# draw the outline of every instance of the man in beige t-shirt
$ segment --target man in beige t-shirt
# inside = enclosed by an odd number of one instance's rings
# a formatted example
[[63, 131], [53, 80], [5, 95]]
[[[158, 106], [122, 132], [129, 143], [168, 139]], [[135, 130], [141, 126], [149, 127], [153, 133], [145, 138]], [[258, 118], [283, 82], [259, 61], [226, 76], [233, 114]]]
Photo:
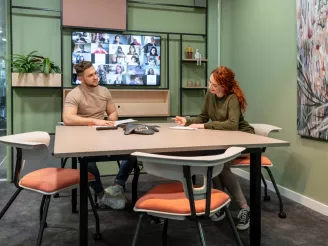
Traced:
[[[118, 120], [118, 114], [115, 105], [112, 101], [111, 95], [108, 89], [104, 87], [98, 85], [98, 78], [97, 74], [91, 63], [91, 66], [83, 71], [82, 74], [85, 79], [82, 84], [73, 89], [66, 97], [64, 107], [63, 118], [65, 125], [114, 125], [114, 121]], [[104, 120], [105, 114], [106, 112], [108, 116], [108, 120]]]
[[[103, 126], [110, 125], [114, 125], [114, 121], [118, 120], [118, 114], [115, 105], [112, 101], [111, 95], [108, 89], [98, 85], [98, 75], [91, 62], [87, 61], [83, 61], [75, 65], [74, 67], [82, 84], [73, 89], [66, 97], [63, 112], [63, 120], [65, 125], [75, 126], [92, 125], [99, 125]], [[137, 161], [135, 158], [132, 157], [128, 160], [122, 160], [119, 172], [115, 180], [113, 185], [104, 190], [100, 178], [99, 171], [95, 162], [88, 163], [88, 171], [95, 176], [95, 181], [90, 182], [90, 185], [98, 196], [102, 205], [106, 205], [114, 209], [124, 209], [126, 202], [123, 192], [123, 187]], [[104, 120], [105, 113], [108, 116], [108, 120]]]

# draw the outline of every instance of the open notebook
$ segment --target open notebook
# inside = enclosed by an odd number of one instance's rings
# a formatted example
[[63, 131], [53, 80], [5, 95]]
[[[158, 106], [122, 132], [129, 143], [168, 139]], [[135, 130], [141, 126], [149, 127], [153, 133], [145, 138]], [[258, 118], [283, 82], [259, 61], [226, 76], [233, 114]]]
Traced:
[[[121, 120], [115, 121], [115, 126], [117, 126], [121, 124], [132, 123], [132, 122], [136, 122], [138, 120], [128, 119], [124, 119], [126, 120]], [[94, 125], [94, 126], [91, 127], [95, 127], [100, 128], [103, 127], [108, 127], [106, 126], [99, 126]]]
[[169, 128], [172, 128], [170, 129], [183, 130], [195, 130], [198, 128], [194, 128], [182, 126], [174, 126]]
[[[117, 125], [122, 124], [135, 122], [138, 120], [130, 119], [124, 119], [126, 120], [121, 120], [115, 121], [115, 126], [119, 126]], [[64, 122], [59, 122], [56, 124], [60, 125], [64, 125]], [[99, 126], [93, 125], [95, 126], [91, 126], [94, 127], [101, 127]], [[106, 127], [105, 125], [104, 127]]]

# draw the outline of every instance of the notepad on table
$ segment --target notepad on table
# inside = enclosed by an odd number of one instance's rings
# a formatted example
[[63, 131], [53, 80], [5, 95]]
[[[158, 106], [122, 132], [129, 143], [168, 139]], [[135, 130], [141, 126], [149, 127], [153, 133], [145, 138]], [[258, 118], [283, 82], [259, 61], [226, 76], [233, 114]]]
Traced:
[[[125, 119], [127, 120], [119, 120], [115, 121], [114, 127], [115, 126], [119, 126], [117, 125], [123, 124], [135, 122], [138, 120], [129, 119]], [[102, 127], [106, 128], [108, 126], [104, 126], [92, 125], [92, 127], [96, 128], [100, 128]]]
[[168, 128], [179, 130], [196, 130], [196, 128], [181, 126], [172, 126], [174, 127], [170, 127]]
[[117, 125], [122, 124], [130, 123], [138, 121], [133, 119], [129, 118], [131, 119], [119, 120], [115, 121], [115, 126], [119, 126]]

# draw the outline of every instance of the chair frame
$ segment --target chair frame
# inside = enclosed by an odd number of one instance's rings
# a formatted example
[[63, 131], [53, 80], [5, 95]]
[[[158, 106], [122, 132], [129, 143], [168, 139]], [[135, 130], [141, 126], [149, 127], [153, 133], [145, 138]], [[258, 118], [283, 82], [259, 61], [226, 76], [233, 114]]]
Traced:
[[[267, 166], [262, 166], [267, 172], [273, 185], [277, 196], [279, 201], [279, 210], [278, 217], [282, 219], [286, 218], [287, 216], [287, 215], [284, 210], [282, 199], [281, 195], [275, 180], [269, 167]], [[270, 197], [268, 194], [268, 190], [266, 181], [262, 173], [261, 172], [261, 177], [264, 187], [264, 195], [263, 197], [264, 201], [270, 201], [271, 198]], [[263, 152], [265, 152], [265, 148], [264, 147]]]
[[[133, 168], [133, 172], [132, 189], [132, 201], [134, 205], [137, 200], [137, 197], [138, 183], [140, 172], [140, 168], [137, 162], [136, 164]], [[76, 204], [77, 204], [76, 200], [77, 192], [76, 194], [76, 189], [73, 189], [72, 192], [72, 213], [77, 213], [77, 211]], [[61, 160], [61, 167], [64, 168], [65, 168], [66, 163], [69, 158], [68, 157]], [[99, 208], [99, 204], [97, 202], [98, 199], [96, 194], [94, 194], [94, 201], [97, 209]], [[73, 161], [72, 166], [73, 169], [76, 169], [77, 167], [76, 165], [77, 163]], [[54, 198], [58, 198], [59, 197], [59, 193], [55, 193], [57, 194], [54, 194]], [[119, 168], [120, 168], [120, 161], [118, 160], [116, 160]], [[126, 188], [124, 184], [123, 188], [125, 192], [126, 190]], [[108, 160], [110, 160], [110, 157], [108, 157]], [[79, 158], [75, 158], [75, 159], [79, 159], [80, 162], [80, 159]], [[74, 158], [71, 159], [74, 160]]]
[[[14, 177], [14, 184], [17, 188], [16, 192], [12, 196], [0, 213], [0, 220], [4, 215], [15, 200], [20, 193], [24, 188], [19, 185], [20, 175], [23, 165], [24, 161], [22, 157], [23, 157], [23, 153], [22, 148], [16, 147], [16, 161]], [[48, 226], [46, 221], [50, 202], [51, 198], [51, 194], [44, 194], [41, 203], [39, 211], [40, 226], [36, 246], [41, 246], [44, 229]], [[99, 217], [89, 188], [88, 193], [88, 197], [95, 217], [96, 223], [96, 233], [94, 237], [95, 240], [100, 240], [101, 238], [100, 228], [99, 221]]]
[[[190, 217], [189, 215], [183, 216], [186, 218], [192, 220], [196, 222], [197, 229], [202, 246], [206, 246], [206, 243], [202, 225], [198, 217], [201, 217], [196, 214], [195, 202], [195, 198], [193, 190], [193, 177], [191, 174], [191, 166], [187, 165], [182, 165], [183, 169], [183, 175], [186, 182], [190, 208], [191, 213]], [[209, 219], [211, 213], [210, 208], [212, 184], [213, 172], [213, 166], [206, 165], [207, 169], [206, 174], [206, 185], [205, 208], [205, 214], [200, 216]], [[229, 202], [225, 204], [221, 207], [216, 210], [215, 213], [219, 209], [223, 208], [227, 216], [228, 221], [232, 230], [236, 241], [239, 246], [243, 245], [236, 228], [230, 212], [228, 206], [226, 206], [230, 203], [230, 199]], [[141, 224], [145, 215], [150, 213], [145, 212], [141, 212], [139, 218], [138, 222], [133, 239], [132, 244], [134, 246], [136, 246], [139, 235]], [[167, 243], [168, 217], [164, 219], [164, 224], [162, 236], [162, 245], [165, 246], [167, 245]], [[186, 157], [189, 158], [196, 158], [194, 157]], [[134, 155], [138, 155], [137, 153]]]
[[[275, 180], [270, 169], [272, 166], [264, 166], [260, 166], [265, 169], [267, 172], [274, 187], [274, 189], [278, 198], [279, 202], [279, 210], [278, 217], [283, 219], [287, 217], [286, 213], [284, 211], [282, 199], [280, 192], [278, 188]], [[251, 124], [251, 126], [255, 128], [255, 134], [260, 135], [267, 137], [271, 132], [278, 132], [282, 130], [282, 128], [267, 124]], [[268, 193], [267, 183], [261, 171], [261, 179], [264, 186], [264, 193], [263, 200], [266, 201], [270, 201], [270, 197]], [[232, 165], [231, 168], [244, 168], [249, 167], [249, 165]], [[266, 149], [267, 148], [262, 148], [262, 152], [264, 153]], [[258, 132], [256, 132], [257, 128]]]

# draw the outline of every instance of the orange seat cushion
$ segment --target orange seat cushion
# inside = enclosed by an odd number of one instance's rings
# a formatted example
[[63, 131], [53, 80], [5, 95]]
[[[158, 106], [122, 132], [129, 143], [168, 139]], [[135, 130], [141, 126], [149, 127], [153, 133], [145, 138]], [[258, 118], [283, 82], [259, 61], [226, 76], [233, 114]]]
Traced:
[[[50, 193], [64, 189], [73, 185], [79, 184], [80, 178], [80, 170], [73, 169], [57, 168], [44, 168], [29, 173], [23, 177], [20, 181], [20, 186], [40, 191], [47, 193]], [[88, 173], [88, 179], [91, 180], [96, 179], [92, 174]]]
[[[246, 165], [244, 166], [250, 165], [250, 157], [245, 157], [247, 158], [240, 157], [242, 158], [238, 158], [232, 161], [232, 165]], [[271, 166], [272, 164], [271, 160], [265, 156], [261, 156], [261, 165], [264, 166]]]
[[[135, 207], [140, 210], [154, 211], [159, 212], [178, 214], [189, 215], [191, 214], [189, 201], [186, 197], [184, 192], [182, 183], [178, 182], [174, 182], [176, 183], [171, 183], [159, 185], [152, 189], [137, 201]], [[230, 200], [229, 196], [225, 193], [216, 189], [212, 189], [210, 211], [214, 210], [222, 206]], [[205, 213], [206, 199], [200, 200], [195, 200], [196, 213]]]

